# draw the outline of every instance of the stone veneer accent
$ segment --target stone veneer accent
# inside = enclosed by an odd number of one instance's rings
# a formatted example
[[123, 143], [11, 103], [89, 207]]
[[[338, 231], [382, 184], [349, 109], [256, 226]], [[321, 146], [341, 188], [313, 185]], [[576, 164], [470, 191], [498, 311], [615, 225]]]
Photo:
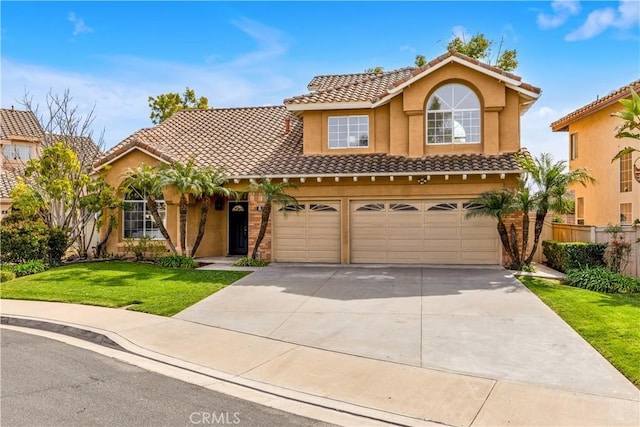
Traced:
[[[264, 206], [264, 200], [262, 194], [249, 193], [248, 198], [248, 207], [249, 211], [248, 216], [248, 241], [249, 245], [248, 250], [248, 256], [251, 256], [260, 228], [262, 212], [258, 210], [258, 207]], [[264, 238], [260, 246], [258, 254], [258, 258], [267, 261], [272, 261], [272, 232], [273, 212], [272, 212]]]

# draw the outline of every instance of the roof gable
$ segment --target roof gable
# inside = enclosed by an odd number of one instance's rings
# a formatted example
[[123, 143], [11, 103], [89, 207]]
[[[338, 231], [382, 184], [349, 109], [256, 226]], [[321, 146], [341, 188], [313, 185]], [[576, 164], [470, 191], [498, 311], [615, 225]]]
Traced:
[[44, 132], [38, 120], [33, 112], [29, 111], [23, 111], [12, 109], [6, 109], [2, 108], [0, 111], [0, 138], [4, 140], [12, 139], [10, 137], [21, 137], [30, 140], [42, 140], [44, 137]]

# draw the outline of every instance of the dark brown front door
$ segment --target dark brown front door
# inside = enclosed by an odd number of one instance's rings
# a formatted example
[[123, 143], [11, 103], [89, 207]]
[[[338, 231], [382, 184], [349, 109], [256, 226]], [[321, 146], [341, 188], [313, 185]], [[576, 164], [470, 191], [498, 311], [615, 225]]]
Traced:
[[229, 202], [229, 255], [247, 255], [248, 251], [248, 202]]

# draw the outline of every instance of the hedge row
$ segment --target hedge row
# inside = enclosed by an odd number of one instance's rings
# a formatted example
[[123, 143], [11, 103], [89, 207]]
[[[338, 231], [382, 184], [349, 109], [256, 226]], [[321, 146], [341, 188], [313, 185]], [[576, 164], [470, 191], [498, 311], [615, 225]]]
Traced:
[[543, 253], [547, 260], [547, 264], [554, 269], [566, 273], [568, 270], [585, 267], [596, 267], [605, 265], [604, 257], [605, 251], [608, 245], [605, 243], [564, 242], [548, 241], [542, 241]]

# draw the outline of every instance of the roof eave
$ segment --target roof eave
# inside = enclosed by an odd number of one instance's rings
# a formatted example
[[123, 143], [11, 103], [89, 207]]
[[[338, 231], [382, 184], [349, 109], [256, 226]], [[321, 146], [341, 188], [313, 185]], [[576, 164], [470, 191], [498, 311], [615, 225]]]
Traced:
[[374, 104], [368, 101], [360, 101], [358, 102], [343, 102], [321, 103], [293, 103], [285, 105], [288, 111], [297, 111], [320, 110], [332, 110], [355, 109], [372, 109]]
[[447, 175], [451, 176], [464, 175], [511, 175], [524, 173], [524, 169], [510, 169], [508, 170], [494, 170], [452, 171], [425, 171], [403, 172], [382, 172], [360, 173], [326, 173], [304, 174], [274, 174], [252, 175], [243, 175], [229, 176], [228, 180], [241, 180], [267, 178], [273, 179], [282, 178], [293, 179], [303, 178], [307, 179], [316, 178], [342, 178], [365, 177], [408, 177], [431, 176], [443, 176]]

